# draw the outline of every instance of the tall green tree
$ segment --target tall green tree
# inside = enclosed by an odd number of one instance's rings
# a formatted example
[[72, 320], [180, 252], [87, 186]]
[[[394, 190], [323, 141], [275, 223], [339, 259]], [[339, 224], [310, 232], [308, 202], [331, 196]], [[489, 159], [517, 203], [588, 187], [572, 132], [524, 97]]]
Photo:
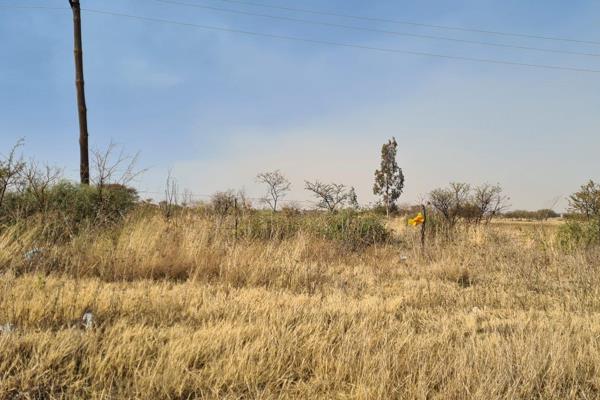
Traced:
[[581, 187], [579, 191], [570, 196], [569, 201], [571, 211], [577, 212], [585, 216], [588, 220], [593, 218], [600, 219], [600, 184], [595, 183], [592, 179], [589, 182]]
[[381, 163], [380, 168], [375, 171], [375, 181], [373, 189], [373, 193], [381, 197], [386, 209], [386, 214], [389, 218], [390, 211], [394, 206], [402, 193], [404, 188], [405, 178], [402, 170], [398, 165], [396, 158], [397, 154], [397, 143], [394, 137], [382, 146], [381, 155]]

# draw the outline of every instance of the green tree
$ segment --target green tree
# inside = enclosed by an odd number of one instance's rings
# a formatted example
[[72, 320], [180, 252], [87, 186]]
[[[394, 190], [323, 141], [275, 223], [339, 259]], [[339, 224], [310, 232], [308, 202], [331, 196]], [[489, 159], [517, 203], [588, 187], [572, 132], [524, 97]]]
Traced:
[[600, 185], [591, 180], [589, 182], [581, 186], [580, 190], [569, 197], [570, 210], [578, 214], [582, 215], [587, 219], [583, 224], [576, 221], [569, 223], [562, 233], [567, 233], [566, 237], [576, 242], [584, 242], [588, 245], [592, 243], [600, 243]]
[[386, 215], [389, 217], [390, 210], [394, 207], [396, 203], [403, 191], [405, 180], [402, 169], [398, 165], [396, 160], [397, 150], [397, 143], [394, 137], [382, 146], [381, 155], [381, 162], [380, 169], [375, 170], [375, 181], [373, 189], [373, 193], [380, 196], [386, 208]]
[[569, 197], [570, 210], [584, 215], [588, 220], [593, 219], [600, 219], [600, 184], [596, 184], [592, 179], [586, 185], [581, 186], [580, 190]]

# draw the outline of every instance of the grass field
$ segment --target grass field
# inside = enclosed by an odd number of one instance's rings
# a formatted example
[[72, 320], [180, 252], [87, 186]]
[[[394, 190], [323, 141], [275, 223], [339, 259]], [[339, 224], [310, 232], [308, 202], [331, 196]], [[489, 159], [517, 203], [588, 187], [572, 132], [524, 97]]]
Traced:
[[[555, 244], [556, 223], [500, 223], [460, 230], [452, 240], [430, 239], [425, 253], [420, 253], [418, 233], [400, 219], [389, 222], [395, 236], [386, 243], [355, 249], [303, 233], [279, 240], [237, 239], [218, 222], [199, 216], [184, 216], [168, 221], [157, 215], [129, 220], [121, 229], [100, 233], [81, 233], [27, 261], [21, 255], [33, 246], [39, 227], [11, 228], [0, 234], [0, 324], [11, 323], [15, 328], [0, 335], [0, 399], [183, 399], [202, 398], [249, 399], [353, 399], [587, 399], [600, 398], [600, 252], [596, 250], [564, 251]], [[80, 330], [77, 322], [86, 309], [93, 311], [95, 327]]]

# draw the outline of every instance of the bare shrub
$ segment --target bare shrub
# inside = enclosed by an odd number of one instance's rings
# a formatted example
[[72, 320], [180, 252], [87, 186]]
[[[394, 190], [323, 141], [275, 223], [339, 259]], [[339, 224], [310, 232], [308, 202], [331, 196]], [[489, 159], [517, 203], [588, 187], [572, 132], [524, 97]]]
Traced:
[[169, 171], [165, 185], [165, 199], [159, 203], [161, 209], [165, 218], [169, 219], [173, 216], [176, 209], [179, 205], [179, 189], [177, 181], [172, 175]]
[[313, 195], [318, 199], [317, 208], [324, 209], [333, 212], [337, 211], [340, 208], [350, 199], [350, 194], [345, 185], [334, 183], [325, 184], [317, 180], [314, 182], [305, 181], [305, 189], [313, 193]]
[[137, 168], [139, 153], [132, 156], [124, 153], [122, 149], [117, 152], [117, 145], [111, 141], [108, 146], [104, 150], [96, 149], [92, 149], [92, 157], [93, 171], [92, 182], [101, 190], [111, 184], [116, 184], [126, 186], [130, 185], [134, 180], [147, 170]]
[[429, 201], [434, 208], [442, 215], [448, 227], [449, 228], [453, 228], [459, 220], [462, 211], [468, 203], [471, 188], [469, 184], [453, 182], [449, 186], [448, 188], [438, 188], [430, 192], [429, 197]]
[[257, 181], [266, 185], [267, 185], [267, 193], [261, 200], [270, 207], [274, 212], [277, 211], [278, 203], [290, 190], [291, 184], [287, 178], [278, 170], [270, 172], [264, 172], [257, 175]]
[[23, 146], [24, 142], [23, 140], [19, 140], [11, 149], [8, 154], [0, 159], [0, 207], [2, 207], [7, 192], [19, 184], [22, 178], [22, 174], [26, 166], [26, 164], [21, 156], [17, 154], [18, 150]]
[[430, 202], [437, 212], [443, 216], [446, 225], [448, 229], [453, 229], [460, 220], [471, 222], [475, 224], [479, 224], [483, 222], [488, 223], [494, 217], [499, 215], [507, 208], [509, 198], [503, 194], [503, 190], [500, 185], [483, 184], [478, 186], [473, 187], [469, 184], [453, 182], [446, 188], [439, 188], [430, 192], [429, 197]]
[[55, 167], [47, 166], [39, 167], [35, 161], [30, 161], [30, 162], [23, 171], [23, 182], [26, 187], [25, 189], [35, 200], [37, 204], [37, 209], [43, 212], [47, 211], [48, 207], [49, 199], [51, 188], [59, 182], [62, 171]]
[[477, 212], [475, 222], [479, 223], [483, 221], [487, 223], [494, 217], [502, 213], [508, 206], [509, 198], [503, 194], [503, 188], [499, 185], [482, 184], [474, 188], [474, 191], [469, 202]]

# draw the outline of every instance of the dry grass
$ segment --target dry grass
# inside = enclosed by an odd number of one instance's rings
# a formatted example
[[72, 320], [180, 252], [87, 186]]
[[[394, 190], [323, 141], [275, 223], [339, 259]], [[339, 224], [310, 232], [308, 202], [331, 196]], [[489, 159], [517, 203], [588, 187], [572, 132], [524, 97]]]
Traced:
[[[595, 250], [565, 254], [553, 245], [554, 225], [495, 225], [461, 232], [453, 242], [431, 241], [427, 253], [421, 256], [415, 231], [407, 230], [401, 221], [390, 222], [401, 241], [350, 252], [332, 242], [325, 242], [302, 234], [284, 241], [235, 241], [207, 219], [187, 217], [168, 222], [157, 216], [131, 220], [124, 228], [100, 235], [82, 234], [67, 243], [47, 249], [39, 261], [25, 262], [20, 254], [38, 244], [31, 229], [21, 232], [7, 230], [0, 237], [0, 324], [11, 322], [17, 330], [0, 335], [0, 399], [89, 399], [220, 398], [431, 399], [600, 398], [600, 254]], [[70, 326], [89, 307], [97, 318], [97, 327], [86, 332]]]

